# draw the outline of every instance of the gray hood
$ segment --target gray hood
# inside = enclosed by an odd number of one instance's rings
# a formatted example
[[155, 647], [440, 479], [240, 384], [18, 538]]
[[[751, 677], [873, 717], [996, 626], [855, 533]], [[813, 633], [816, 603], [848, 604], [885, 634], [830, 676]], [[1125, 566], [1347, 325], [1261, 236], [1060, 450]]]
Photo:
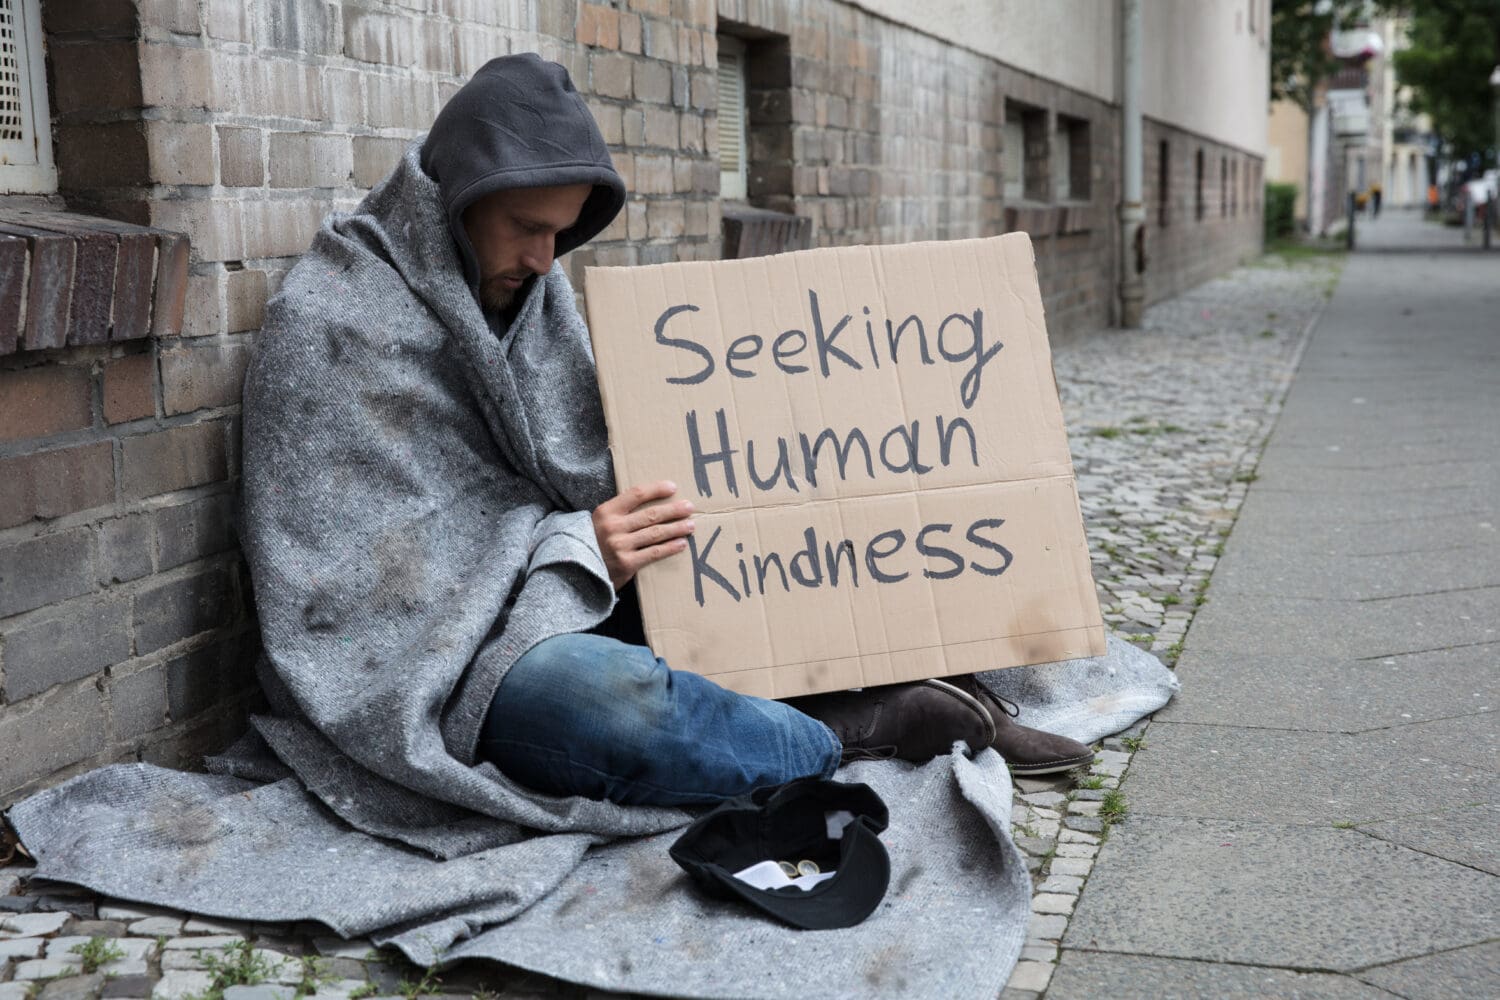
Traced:
[[422, 146], [421, 167], [439, 186], [449, 228], [459, 248], [469, 285], [478, 286], [478, 261], [461, 222], [464, 209], [480, 198], [501, 189], [588, 184], [595, 185], [574, 226], [557, 234], [555, 256], [560, 257], [594, 237], [612, 221], [625, 202], [625, 184], [615, 170], [601, 132], [564, 67], [527, 53], [496, 58], [485, 64], [444, 106]]

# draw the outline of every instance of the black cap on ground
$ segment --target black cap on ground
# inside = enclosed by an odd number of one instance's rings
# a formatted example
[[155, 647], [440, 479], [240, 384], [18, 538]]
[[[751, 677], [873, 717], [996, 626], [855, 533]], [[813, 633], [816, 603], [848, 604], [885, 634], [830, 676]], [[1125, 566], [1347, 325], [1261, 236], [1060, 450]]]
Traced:
[[[705, 892], [717, 898], [741, 900], [793, 926], [806, 929], [831, 929], [859, 924], [879, 906], [889, 884], [890, 859], [878, 835], [888, 824], [887, 806], [869, 786], [809, 777], [726, 802], [693, 823], [670, 848], [670, 855]], [[794, 885], [764, 890], [736, 877], [735, 873], [765, 861], [813, 862], [823, 871], [836, 874], [807, 891]]]

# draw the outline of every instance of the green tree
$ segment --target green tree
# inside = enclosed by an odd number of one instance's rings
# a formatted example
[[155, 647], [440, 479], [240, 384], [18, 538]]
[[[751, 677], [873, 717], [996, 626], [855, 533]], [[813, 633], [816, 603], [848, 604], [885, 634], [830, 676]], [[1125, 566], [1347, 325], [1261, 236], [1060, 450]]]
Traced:
[[1412, 88], [1411, 110], [1430, 114], [1435, 133], [1449, 145], [1454, 158], [1466, 158], [1475, 152], [1492, 160], [1496, 139], [1493, 106], [1494, 96], [1487, 79], [1500, 61], [1500, 0], [1422, 0], [1399, 5], [1409, 16], [1409, 47], [1395, 54], [1394, 63], [1400, 84]]
[[1342, 65], [1331, 53], [1329, 38], [1335, 24], [1349, 25], [1365, 5], [1359, 0], [1272, 0], [1271, 27], [1270, 98], [1291, 100], [1309, 114], [1313, 112], [1313, 99], [1318, 85]]

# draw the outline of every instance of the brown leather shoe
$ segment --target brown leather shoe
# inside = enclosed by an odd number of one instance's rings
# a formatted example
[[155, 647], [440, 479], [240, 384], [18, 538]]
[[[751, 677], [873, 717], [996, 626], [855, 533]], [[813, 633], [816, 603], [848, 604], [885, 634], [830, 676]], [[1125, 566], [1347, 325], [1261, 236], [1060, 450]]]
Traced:
[[786, 703], [829, 726], [843, 744], [843, 760], [895, 758], [919, 763], [950, 751], [955, 740], [963, 740], [975, 751], [991, 745], [997, 737], [993, 714], [973, 693], [942, 680], [937, 679], [787, 699]]
[[990, 744], [1006, 761], [1012, 773], [1025, 776], [1045, 775], [1087, 766], [1092, 763], [1095, 753], [1091, 747], [1066, 737], [1022, 725], [1014, 721], [1019, 708], [993, 694], [970, 674], [946, 678], [950, 683], [973, 696], [988, 708], [996, 729], [996, 737]]

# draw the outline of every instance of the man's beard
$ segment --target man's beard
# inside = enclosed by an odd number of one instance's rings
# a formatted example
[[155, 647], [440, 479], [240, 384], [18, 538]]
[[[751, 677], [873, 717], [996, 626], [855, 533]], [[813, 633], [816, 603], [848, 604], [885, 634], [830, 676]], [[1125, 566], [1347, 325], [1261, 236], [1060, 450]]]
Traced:
[[526, 289], [524, 282], [520, 288], [513, 289], [507, 286], [502, 276], [490, 276], [482, 279], [479, 294], [480, 301], [485, 310], [496, 312], [502, 312], [510, 308], [514, 303], [518, 293]]

